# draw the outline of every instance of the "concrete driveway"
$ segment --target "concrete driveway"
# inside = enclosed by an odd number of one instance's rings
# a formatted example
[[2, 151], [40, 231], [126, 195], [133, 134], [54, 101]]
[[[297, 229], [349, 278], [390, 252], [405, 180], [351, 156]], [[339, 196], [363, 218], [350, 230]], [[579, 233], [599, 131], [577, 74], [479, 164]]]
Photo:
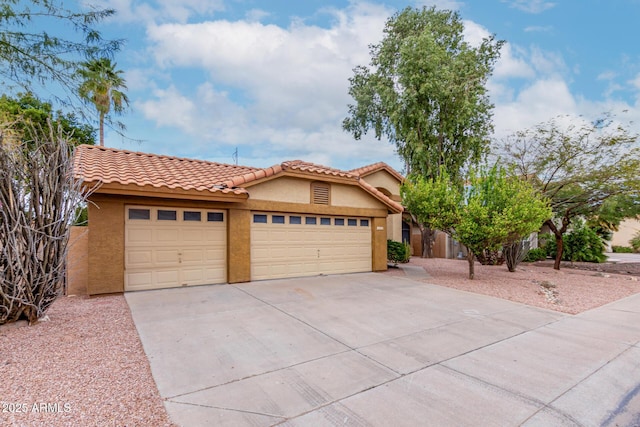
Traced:
[[127, 293], [126, 297], [159, 390], [171, 419], [181, 426], [337, 426], [640, 426], [640, 294], [574, 317], [516, 303], [432, 285], [420, 281], [369, 273]]

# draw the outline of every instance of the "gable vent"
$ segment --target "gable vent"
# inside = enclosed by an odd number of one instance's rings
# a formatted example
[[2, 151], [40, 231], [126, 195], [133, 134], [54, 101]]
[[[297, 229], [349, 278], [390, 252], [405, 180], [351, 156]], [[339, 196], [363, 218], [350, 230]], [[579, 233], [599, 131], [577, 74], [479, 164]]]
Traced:
[[311, 196], [312, 204], [326, 205], [330, 205], [330, 186], [325, 183], [311, 183]]

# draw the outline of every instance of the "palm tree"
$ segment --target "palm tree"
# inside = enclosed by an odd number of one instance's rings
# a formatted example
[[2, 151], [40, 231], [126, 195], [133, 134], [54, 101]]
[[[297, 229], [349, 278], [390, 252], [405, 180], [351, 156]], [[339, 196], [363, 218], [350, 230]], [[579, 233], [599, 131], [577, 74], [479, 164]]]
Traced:
[[93, 104], [96, 108], [99, 115], [99, 134], [100, 146], [104, 146], [104, 122], [112, 107], [115, 113], [122, 113], [129, 102], [127, 95], [122, 91], [127, 89], [125, 79], [120, 75], [124, 72], [121, 70], [116, 70], [116, 64], [111, 62], [109, 58], [101, 58], [84, 62], [78, 72], [83, 81], [79, 88], [79, 94], [81, 98]]

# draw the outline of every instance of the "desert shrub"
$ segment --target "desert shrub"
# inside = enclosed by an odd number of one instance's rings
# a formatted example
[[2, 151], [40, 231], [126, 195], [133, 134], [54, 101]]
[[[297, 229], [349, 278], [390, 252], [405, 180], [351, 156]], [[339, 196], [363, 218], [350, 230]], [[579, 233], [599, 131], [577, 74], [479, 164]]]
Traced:
[[481, 265], [502, 265], [505, 261], [504, 257], [501, 250], [484, 249], [480, 252], [476, 254], [476, 258]]
[[[600, 263], [605, 262], [607, 258], [604, 254], [605, 246], [602, 240], [593, 229], [581, 223], [576, 223], [572, 231], [564, 235], [563, 239], [564, 247], [562, 258], [563, 261], [580, 262], [589, 262]], [[548, 256], [555, 258], [557, 251], [555, 239], [549, 239], [545, 246]]]
[[612, 252], [615, 253], [633, 253], [634, 251], [632, 247], [622, 246], [614, 246], [616, 245], [612, 246]]
[[545, 248], [534, 248], [529, 250], [523, 261], [526, 262], [533, 262], [537, 261], [544, 260], [547, 258], [547, 252]]
[[530, 243], [525, 240], [519, 240], [506, 245], [502, 248], [502, 254], [507, 265], [508, 271], [515, 272], [518, 264], [523, 261], [529, 251]]
[[399, 263], [404, 263], [408, 262], [411, 256], [410, 246], [408, 244], [395, 241], [391, 240], [387, 240], [387, 259], [395, 265]]

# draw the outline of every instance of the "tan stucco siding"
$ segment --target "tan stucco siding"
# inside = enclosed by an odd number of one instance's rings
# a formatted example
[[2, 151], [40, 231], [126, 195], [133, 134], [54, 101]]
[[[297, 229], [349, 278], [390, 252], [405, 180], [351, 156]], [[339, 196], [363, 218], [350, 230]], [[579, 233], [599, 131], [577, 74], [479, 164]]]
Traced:
[[386, 205], [374, 198], [360, 187], [346, 185], [332, 184], [331, 189], [331, 206], [339, 206], [359, 208], [380, 209], [387, 209]]
[[303, 179], [299, 179], [288, 177], [282, 177], [249, 187], [250, 200], [261, 200], [309, 204], [310, 200], [310, 185], [311, 181]]
[[379, 188], [383, 188], [387, 190], [391, 195], [399, 197], [401, 192], [399, 191], [400, 185], [396, 177], [383, 170], [381, 170], [366, 176], [363, 178], [366, 182], [374, 187]]
[[621, 246], [630, 247], [629, 241], [636, 233], [640, 232], [640, 221], [633, 219], [629, 219], [622, 222], [619, 227], [618, 231], [614, 233], [611, 242], [611, 246]]
[[251, 214], [250, 210], [233, 209], [228, 210], [228, 263], [227, 267], [229, 283], [236, 283], [247, 282], [251, 280], [251, 232], [250, 228], [251, 222]]
[[372, 271], [383, 271], [387, 270], [387, 245], [386, 218], [373, 218], [372, 223]]
[[399, 242], [402, 242], [402, 214], [390, 214], [387, 218], [387, 239], [392, 240]]
[[67, 258], [67, 273], [66, 271], [67, 280], [66, 295], [87, 295], [88, 271], [88, 255], [89, 227], [83, 226], [72, 226], [70, 230]]
[[88, 246], [88, 269], [87, 291], [90, 295], [121, 292], [124, 290], [124, 201], [120, 199], [95, 195], [90, 198], [88, 217], [91, 233]]
[[[270, 201], [282, 203], [289, 203], [309, 205], [311, 200], [311, 180], [288, 177], [282, 177], [251, 186], [249, 189], [250, 197], [249, 201]], [[355, 208], [380, 209], [388, 209], [385, 205], [373, 197], [359, 186], [334, 183], [330, 183], [331, 188], [330, 197], [330, 206], [337, 206]]]

